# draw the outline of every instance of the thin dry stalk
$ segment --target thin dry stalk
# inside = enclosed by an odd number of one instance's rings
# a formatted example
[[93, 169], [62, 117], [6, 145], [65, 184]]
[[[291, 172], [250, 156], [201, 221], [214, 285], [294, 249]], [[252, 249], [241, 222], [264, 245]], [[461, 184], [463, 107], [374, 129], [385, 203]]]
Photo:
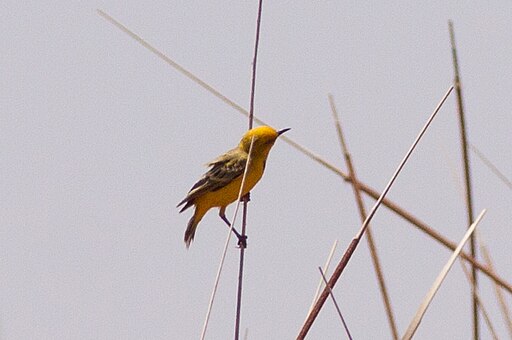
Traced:
[[463, 247], [473, 233], [482, 218], [485, 214], [486, 210], [484, 209], [479, 215], [473, 224], [469, 228], [453, 253], [437, 277], [428, 293], [423, 300], [416, 314], [409, 325], [402, 339], [403, 340], [410, 340], [414, 335], [423, 317], [431, 302], [458, 256], [462, 250]]
[[[239, 339], [240, 329], [241, 304], [242, 298], [243, 272], [244, 268], [245, 250], [246, 247], [244, 243], [240, 243], [240, 249], [239, 270], [238, 277], [237, 300], [236, 305], [235, 328], [235, 334], [234, 339], [237, 340]], [[249, 200], [249, 193], [242, 198], [243, 206], [242, 226], [241, 231], [242, 238], [246, 237], [247, 213], [248, 204]]]
[[[512, 320], [508, 306], [503, 295], [502, 289], [498, 285], [494, 284], [495, 292], [501, 310], [502, 316], [507, 327], [510, 339], [512, 339]], [[487, 264], [490, 270], [494, 272], [494, 268], [492, 259], [486, 246], [479, 237], [479, 246], [485, 261]]]
[[[323, 272], [327, 273], [333, 256], [337, 246], [338, 242], [337, 238], [334, 242], [323, 268]], [[314, 295], [312, 302], [308, 311], [308, 316], [311, 311], [317, 299], [321, 289], [323, 286], [324, 281], [321, 277], [320, 280]]]
[[494, 340], [498, 340], [499, 338], [497, 335], [496, 331], [491, 321], [488, 313], [478, 292], [478, 291], [474, 290], [474, 285], [472, 281], [472, 277], [464, 262], [460, 259], [460, 264], [466, 278], [470, 284], [470, 286], [472, 289], [472, 293], [476, 299], [478, 303], [480, 311], [481, 311], [484, 318], [484, 320]]
[[332, 299], [338, 314], [346, 332], [349, 339], [352, 340], [352, 337], [347, 325], [342, 314], [340, 309], [333, 292], [331, 288], [327, 286], [327, 280], [321, 267], [318, 267], [319, 271], [320, 271], [321, 277], [327, 287], [328, 287], [331, 298]]
[[258, 9], [256, 28], [256, 35], [255, 40], [254, 53], [252, 67], [251, 95], [250, 99], [249, 122], [249, 129], [253, 128], [254, 107], [254, 103], [256, 79], [256, 71], [257, 61], [259, 42], [261, 23], [262, 9], [262, 0], [259, 0]]
[[[236, 219], [240, 204], [240, 200], [242, 195], [242, 191], [245, 184], [247, 172], [250, 162], [248, 161], [245, 167], [238, 196], [237, 202], [236, 206], [228, 233], [223, 251], [216, 276], [214, 285], [210, 299], [200, 339], [203, 340], [205, 339], [208, 324], [216, 293], [220, 279], [220, 277], [227, 252], [227, 250]], [[254, 139], [253, 136], [249, 149], [248, 160], [251, 158]]]
[[[377, 278], [380, 290], [383, 300], [387, 316], [393, 339], [398, 339], [399, 336], [387, 289], [384, 278], [372, 231], [370, 226], [368, 226], [366, 236], [367, 242], [370, 252], [373, 265]], [[348, 148], [345, 141], [339, 117], [332, 95], [328, 96], [339, 139], [347, 166], [348, 168], [355, 197], [358, 207], [361, 220], [363, 222], [367, 216], [365, 206], [361, 194], [356, 174]]]
[[471, 150], [475, 153], [486, 166], [504, 183], [508, 188], [512, 190], [512, 181], [505, 176], [478, 148], [472, 144], [470, 143], [469, 145]]
[[[453, 63], [454, 71], [454, 83], [456, 91], [460, 130], [463, 159], [466, 194], [466, 200], [468, 224], [469, 225], [473, 222], [474, 218], [473, 214], [472, 193], [471, 179], [466, 128], [461, 83], [460, 79], [457, 52], [454, 33], [453, 22], [449, 20], [449, 29]], [[474, 340], [479, 339], [479, 323], [478, 304], [476, 299], [473, 295], [472, 300], [473, 322], [473, 336]], [[474, 235], [470, 240], [470, 250], [472, 257], [476, 259], [476, 241]], [[474, 289], [476, 292], [478, 285], [478, 280], [476, 266], [472, 266], [472, 281], [475, 285]]]
[[446, 92], [442, 99], [423, 127], [398, 167], [388, 183], [370, 212], [364, 222], [356, 238], [360, 239], [366, 230], [371, 220], [375, 214], [382, 201], [385, 197], [394, 182], [404, 166], [417, 145], [431, 123], [446, 100], [453, 89], [453, 86], [451, 86]]
[[[125, 26], [103, 11], [97, 10], [98, 14], [127, 34], [176, 70], [242, 114], [248, 116], [249, 112], [183, 67], [171, 59], [130, 30]], [[389, 199], [386, 198], [382, 200], [382, 204], [444, 246], [452, 251], [456, 248], [456, 244], [452, 242], [422, 221]], [[283, 135], [279, 138], [308, 157], [342, 178], [346, 181], [350, 183], [350, 177], [334, 165], [300, 144], [289, 138]], [[484, 265], [476, 260], [469, 254], [462, 252], [461, 257], [469, 262], [495, 282], [512, 294], [512, 285], [501, 278], [495, 273], [491, 271]], [[376, 200], [380, 197], [379, 192], [363, 182], [359, 180], [360, 189], [366, 194]], [[254, 116], [254, 119], [258, 124], [267, 125], [264, 121]]]
[[[250, 101], [250, 109], [248, 119], [248, 124], [250, 130], [253, 126], [254, 108], [255, 89], [256, 79], [256, 71], [258, 51], [262, 9], [262, 0], [259, 1], [256, 29], [256, 34], [254, 50], [254, 55], [252, 67], [252, 75]], [[238, 278], [237, 301], [236, 307], [235, 330], [235, 340], [239, 340], [240, 334], [240, 322], [241, 310], [242, 294], [243, 276], [245, 252], [246, 245], [243, 242], [240, 247], [239, 273]], [[250, 199], [250, 193], [246, 194], [243, 199], [243, 213], [241, 234], [244, 239], [246, 236], [248, 203]]]
[[363, 235], [385, 196], [388, 192], [422, 137], [442, 106], [453, 89], [452, 85], [445, 94], [442, 99], [421, 130], [404, 157], [372, 209], [363, 223], [356, 237], [352, 240], [330, 279], [327, 286], [323, 291], [309, 316], [303, 326], [297, 338], [298, 339], [304, 339], [324, 304], [330, 289], [334, 288], [335, 285], [354, 252], [360, 240]]

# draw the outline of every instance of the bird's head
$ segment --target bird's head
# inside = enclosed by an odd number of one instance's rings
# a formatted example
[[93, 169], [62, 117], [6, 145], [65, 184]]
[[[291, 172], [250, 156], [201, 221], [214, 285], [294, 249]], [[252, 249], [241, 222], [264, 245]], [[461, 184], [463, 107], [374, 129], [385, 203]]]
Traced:
[[239, 147], [243, 149], [244, 151], [249, 152], [252, 140], [254, 139], [253, 146], [253, 152], [261, 152], [266, 151], [267, 154], [273, 145], [277, 138], [282, 134], [291, 129], [288, 128], [277, 131], [271, 127], [267, 126], [260, 126], [247, 131], [244, 135], [239, 143]]

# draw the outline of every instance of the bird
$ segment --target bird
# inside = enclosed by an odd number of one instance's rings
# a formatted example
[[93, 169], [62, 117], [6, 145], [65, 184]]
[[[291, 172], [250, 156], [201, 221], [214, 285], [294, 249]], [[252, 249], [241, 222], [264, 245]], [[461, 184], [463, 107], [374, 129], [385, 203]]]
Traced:
[[[192, 187], [186, 196], [176, 207], [182, 206], [180, 213], [193, 206], [195, 207], [194, 213], [188, 222], [184, 237], [185, 244], [188, 249], [194, 238], [198, 224], [207, 212], [214, 207], [219, 208], [219, 216], [228, 226], [232, 226], [225, 215], [226, 207], [238, 199], [246, 164], [249, 164], [241, 197], [247, 194], [256, 185], [263, 175], [268, 155], [277, 138], [291, 128], [287, 128], [277, 131], [269, 126], [260, 126], [249, 130], [244, 135], [237, 146], [216, 158], [207, 164], [210, 168]], [[241, 235], [236, 230], [232, 229], [238, 238], [240, 247], [245, 247], [245, 237]]]

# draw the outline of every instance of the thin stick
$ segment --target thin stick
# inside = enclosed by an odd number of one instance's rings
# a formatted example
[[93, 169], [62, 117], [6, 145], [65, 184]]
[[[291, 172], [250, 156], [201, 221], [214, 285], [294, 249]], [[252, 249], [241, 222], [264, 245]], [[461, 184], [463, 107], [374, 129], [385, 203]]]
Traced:
[[246, 163], [238, 196], [237, 203], [233, 216], [226, 240], [220, 263], [218, 269], [216, 276], [213, 290], [210, 299], [200, 339], [204, 340], [212, 308], [219, 282], [229, 243], [232, 234], [240, 204], [240, 199], [242, 195], [242, 191], [245, 184], [247, 174], [252, 153], [252, 149], [254, 140], [254, 137], [253, 137], [250, 145], [248, 157], [248, 161]]
[[[98, 9], [98, 14], [120, 29], [168, 64], [200, 86], [245, 116], [249, 115], [248, 111], [236, 103], [225, 96], [217, 90], [165, 55], [112, 17]], [[384, 198], [381, 203], [392, 211], [447, 248], [453, 251], [456, 247], [456, 244], [452, 242], [422, 221], [391, 200]], [[286, 136], [283, 135], [279, 138], [308, 157], [342, 178], [346, 181], [350, 183], [350, 177], [340, 169], [320, 156]], [[469, 262], [499, 285], [512, 294], [512, 285], [507, 282], [495, 273], [491, 271], [483, 264], [476, 260], [469, 254], [462, 252], [461, 257]], [[359, 181], [360, 189], [366, 194], [376, 200], [380, 197], [379, 192], [363, 182]], [[254, 116], [254, 119], [258, 124], [267, 125], [264, 121]]]
[[256, 85], [256, 71], [257, 61], [259, 42], [261, 22], [262, 8], [262, 0], [259, 0], [257, 20], [256, 29], [256, 34], [254, 50], [254, 54], [252, 66], [252, 70], [251, 93], [250, 101], [249, 120], [249, 129], [252, 129], [253, 125], [254, 109], [255, 85]]
[[472, 281], [472, 277], [470, 272], [467, 268], [465, 264], [461, 259], [460, 262], [459, 262], [461, 266], [465, 276], [469, 283], [473, 294], [477, 300], [479, 307], [479, 308], [482, 313], [485, 322], [494, 340], [498, 340], [499, 338], [497, 335], [496, 331], [491, 321], [488, 313], [478, 292], [478, 291], [474, 290], [475, 287]]
[[[243, 275], [245, 252], [246, 245], [243, 242], [240, 246], [239, 272], [238, 277], [237, 301], [236, 306], [235, 329], [235, 340], [239, 340], [240, 328], [240, 321], [241, 309], [242, 293]], [[248, 194], [243, 199], [242, 197], [243, 204], [242, 227], [241, 232], [242, 238], [245, 238], [246, 234], [247, 215], [248, 199]]]
[[[399, 336], [387, 289], [384, 278], [372, 231], [369, 225], [368, 227], [366, 235], [367, 242], [370, 252], [373, 265], [377, 278], [380, 290], [383, 300], [387, 316], [393, 339], [398, 339]], [[367, 216], [365, 207], [360, 190], [355, 169], [345, 141], [339, 117], [334, 101], [333, 96], [329, 94], [328, 97], [339, 139], [348, 169], [355, 197], [358, 207], [361, 220], [363, 223]]]
[[470, 143], [469, 145], [471, 150], [475, 153], [486, 166], [510, 189], [512, 190], [512, 181], [505, 176], [484, 154], [475, 146], [474, 145]]
[[480, 214], [475, 221], [469, 228], [466, 232], [464, 236], [455, 250], [450, 257], [448, 261], [443, 268], [437, 277], [433, 284], [431, 288], [423, 300], [415, 315], [405, 333], [402, 340], [408, 340], [412, 338], [416, 331], [423, 317], [431, 302], [441, 285], [465, 244], [471, 236], [480, 221], [485, 214], [486, 210], [484, 209]]
[[321, 267], [318, 267], [319, 271], [320, 271], [321, 277], [324, 282], [328, 288], [329, 289], [329, 293], [337, 311], [349, 339], [352, 340], [352, 337], [349, 330], [347, 325], [344, 319], [340, 309], [333, 292], [331, 288], [327, 285], [327, 280]]
[[[440, 102], [423, 127], [396, 170], [377, 201], [368, 215], [355, 238], [353, 239], [334, 272], [329, 281], [328, 287], [333, 288], [338, 280], [356, 248], [370, 221], [374, 216], [382, 201], [394, 182], [415, 148], [447, 98], [453, 89], [451, 85]], [[323, 291], [308, 318], [304, 324], [298, 336], [298, 339], [304, 339], [326, 300], [328, 293], [327, 287]]]
[[[472, 193], [468, 148], [465, 121], [464, 109], [459, 71], [458, 60], [454, 33], [453, 22], [449, 20], [449, 29], [451, 46], [454, 72], [454, 83], [456, 91], [457, 103], [459, 116], [459, 120], [463, 158], [464, 171], [466, 194], [466, 201], [468, 225], [472, 224], [474, 218], [473, 214]], [[473, 325], [473, 336], [474, 340], [479, 339], [479, 321], [478, 306], [476, 298], [472, 297]], [[472, 257], [476, 259], [476, 246], [474, 236], [472, 236], [470, 242], [470, 250]], [[478, 282], [477, 272], [475, 266], [472, 266], [472, 280], [475, 286], [474, 290], [477, 290]]]
[[[248, 120], [249, 129], [252, 129], [253, 125], [255, 89], [256, 79], [256, 71], [258, 51], [262, 9], [262, 0], [259, 1], [256, 29], [256, 34], [254, 50], [254, 55], [252, 67], [252, 75], [250, 101], [250, 110]], [[240, 324], [241, 308], [242, 296], [243, 274], [246, 243], [241, 243], [240, 248], [239, 273], [238, 278], [237, 301], [236, 307], [235, 330], [235, 340], [239, 340], [240, 334]], [[247, 193], [243, 199], [243, 209], [242, 228], [241, 232], [242, 238], [246, 237], [248, 203], [250, 199], [250, 193]]]
[[390, 189], [395, 180], [407, 161], [422, 137], [442, 106], [453, 89], [453, 86], [450, 87], [443, 98], [427, 121], [414, 142], [411, 146], [409, 150], [390, 180], [386, 187], [380, 196], [367, 217], [364, 222], [359, 233], [359, 234], [355, 237], [359, 239], [363, 234], [368, 226], [369, 223], [375, 214], [382, 201]]
[[[502, 316], [507, 327], [510, 339], [512, 339], [512, 319], [501, 288], [498, 285], [494, 284], [495, 292], [501, 310]], [[490, 269], [494, 272], [493, 262], [486, 246], [482, 241], [480, 237], [477, 237], [479, 241], [480, 249], [485, 261]]]
[[245, 115], [249, 115], [243, 108], [226, 97], [207, 83], [173, 60], [160, 51], [114, 18], [105, 12], [97, 8], [97, 13], [112, 24], [128, 35], [144, 47], [182, 74], [210, 92], [220, 99], [244, 114]]
[[[323, 268], [323, 272], [327, 272], [329, 267], [336, 248], [338, 243], [338, 242], [337, 238], [334, 242]], [[321, 277], [320, 280], [314, 295], [312, 302], [308, 311], [308, 316], [311, 311], [317, 299], [324, 282], [324, 281]]]

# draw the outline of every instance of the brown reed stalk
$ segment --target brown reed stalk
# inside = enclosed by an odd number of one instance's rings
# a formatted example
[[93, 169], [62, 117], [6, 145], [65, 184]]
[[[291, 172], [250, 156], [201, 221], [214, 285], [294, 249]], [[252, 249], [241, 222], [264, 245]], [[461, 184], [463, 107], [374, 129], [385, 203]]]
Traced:
[[[250, 109], [248, 117], [248, 124], [250, 130], [253, 126], [255, 89], [256, 81], [256, 71], [259, 40], [261, 23], [262, 7], [262, 0], [259, 0], [258, 9], [256, 28], [256, 33], [254, 49], [254, 54], [252, 66], [251, 95], [250, 93]], [[234, 340], [239, 340], [240, 334], [240, 320], [241, 310], [242, 294], [243, 276], [245, 252], [246, 244], [241, 242], [240, 247], [239, 274], [238, 277], [237, 302], [236, 307], [235, 330]], [[250, 200], [250, 193], [247, 193], [242, 200], [243, 200], [243, 210], [241, 234], [242, 238], [246, 238], [247, 215], [248, 207], [248, 203]]]
[[[135, 40], [140, 44], [176, 70], [242, 114], [248, 116], [249, 112], [241, 106], [227, 97], [210, 85], [176, 62], [170, 58], [136, 34], [114, 18], [103, 11], [98, 9], [98, 14]], [[456, 244], [448, 239], [419, 219], [391, 200], [384, 198], [381, 203], [386, 207], [441, 244], [452, 251], [456, 249]], [[346, 181], [350, 183], [350, 177], [337, 167], [305, 147], [286, 136], [283, 135], [279, 138], [308, 157], [326, 168]], [[512, 285], [499, 276], [494, 272], [489, 270], [487, 266], [477, 261], [469, 254], [463, 252], [459, 255], [470, 263], [500, 286], [512, 294]], [[379, 198], [380, 194], [370, 186], [359, 180], [360, 189], [366, 194], [376, 200]], [[263, 125], [269, 125], [260, 119], [254, 116], [254, 121]]]
[[321, 277], [324, 282], [324, 283], [329, 290], [329, 293], [334, 304], [341, 321], [349, 339], [349, 340], [353, 339], [347, 325], [341, 312], [341, 310], [339, 306], [332, 290], [328, 285], [328, 282], [321, 267], [318, 267], [319, 271], [320, 271]]
[[259, 0], [258, 6], [258, 10], [256, 28], [256, 33], [254, 49], [254, 53], [252, 65], [252, 70], [251, 93], [250, 102], [249, 119], [249, 129], [253, 129], [254, 111], [254, 104], [256, 80], [256, 71], [258, 51], [260, 34], [261, 23], [262, 9], [262, 0]]
[[[512, 320], [508, 306], [503, 295], [502, 289], [498, 285], [494, 284], [495, 292], [501, 311], [505, 324], [506, 324], [510, 339], [512, 339]], [[480, 249], [484, 258], [484, 259], [488, 266], [490, 270], [494, 272], [494, 268], [492, 259], [486, 246], [479, 237]]]
[[[367, 216], [366, 211], [354, 166], [346, 144], [339, 117], [334, 101], [333, 96], [329, 94], [328, 97], [339, 140], [348, 170], [352, 185], [360, 216], [362, 222], [364, 222]], [[366, 234], [367, 243], [369, 248], [373, 265], [383, 300], [387, 316], [393, 339], [398, 340], [399, 336], [387, 289], [384, 278], [371, 227], [369, 225]]]
[[344, 270], [355, 250], [358, 244], [368, 227], [369, 223], [375, 214], [389, 190], [408, 160], [415, 148], [437, 114], [449, 95], [453, 89], [452, 85], [445, 94], [442, 99], [425, 124], [422, 128], [406, 154], [393, 174], [391, 178], [363, 223], [358, 233], [352, 240], [330, 279], [328, 283], [329, 283], [323, 291], [316, 303], [313, 309], [304, 323], [302, 328], [299, 333], [297, 339], [304, 339], [324, 304], [329, 293], [329, 289], [333, 288]]
[[[246, 243], [239, 243], [240, 254], [239, 263], [238, 283], [237, 294], [236, 310], [235, 323], [235, 332], [234, 339], [239, 340], [240, 328], [241, 305], [242, 299], [242, 292], [243, 278], [244, 264]], [[247, 212], [249, 199], [249, 192], [241, 199], [243, 204], [242, 225], [241, 231], [242, 239], [246, 237]]]
[[496, 331], [490, 319], [489, 314], [487, 311], [479, 294], [478, 291], [474, 290], [475, 286], [472, 281], [472, 277], [470, 271], [466, 268], [466, 264], [461, 260], [460, 263], [463, 271], [466, 278], [470, 284], [471, 289], [472, 287], [472, 292], [474, 296], [477, 300], [479, 307], [479, 308], [482, 313], [484, 320], [487, 325], [490, 332], [493, 338], [493, 340], [498, 340], [499, 338], [497, 335]]
[[[467, 136], [461, 85], [457, 53], [454, 32], [453, 23], [450, 19], [449, 23], [449, 28], [452, 56], [454, 71], [454, 83], [456, 91], [457, 102], [461, 140], [463, 159], [464, 172], [466, 195], [466, 201], [468, 225], [472, 224], [474, 218], [473, 214], [472, 193], [470, 170], [470, 164], [468, 150]], [[477, 299], [472, 295], [473, 328], [473, 336], [474, 340], [479, 339], [479, 319]], [[476, 259], [477, 258], [476, 249], [476, 240], [473, 234], [470, 240], [470, 248], [471, 256]], [[475, 286], [476, 291], [478, 287], [478, 282], [477, 271], [474, 265], [472, 267], [472, 281]]]

